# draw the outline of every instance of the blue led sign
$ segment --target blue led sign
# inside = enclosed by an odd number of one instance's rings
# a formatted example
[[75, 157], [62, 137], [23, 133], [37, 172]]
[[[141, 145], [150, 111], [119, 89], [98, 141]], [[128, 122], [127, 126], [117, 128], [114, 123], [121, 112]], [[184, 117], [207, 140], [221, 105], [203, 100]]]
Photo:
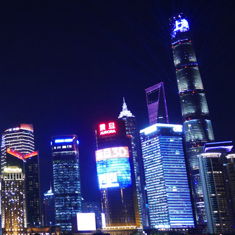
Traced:
[[55, 139], [55, 141], [53, 142], [58, 143], [69, 143], [73, 142], [73, 139], [71, 138], [66, 138], [64, 139]]
[[181, 20], [181, 18], [174, 21], [172, 36], [175, 37], [178, 32], [185, 32], [189, 30], [189, 24], [187, 20], [182, 18]]
[[109, 188], [114, 188], [116, 187], [125, 188], [131, 185], [131, 172], [129, 158], [129, 154], [128, 147], [115, 147], [113, 148], [109, 148], [98, 150], [96, 151], [97, 171], [98, 175], [99, 187], [100, 189]]

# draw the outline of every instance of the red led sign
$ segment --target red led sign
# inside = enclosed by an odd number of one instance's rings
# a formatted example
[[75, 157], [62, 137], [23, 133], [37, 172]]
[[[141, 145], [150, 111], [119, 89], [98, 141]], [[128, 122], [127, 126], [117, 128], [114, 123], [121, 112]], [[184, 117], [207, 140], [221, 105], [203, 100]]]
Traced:
[[99, 135], [105, 135], [116, 134], [117, 130], [116, 131], [116, 126], [115, 122], [108, 122], [110, 123], [105, 123], [99, 124]]

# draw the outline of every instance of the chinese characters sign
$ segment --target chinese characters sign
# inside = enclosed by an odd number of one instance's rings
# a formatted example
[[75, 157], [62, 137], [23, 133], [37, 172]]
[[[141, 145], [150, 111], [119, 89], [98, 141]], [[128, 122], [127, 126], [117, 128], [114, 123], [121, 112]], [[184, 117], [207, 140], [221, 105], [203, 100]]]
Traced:
[[175, 37], [178, 32], [185, 32], [189, 30], [189, 24], [187, 20], [182, 18], [181, 19], [175, 20], [174, 24], [173, 33], [172, 31], [172, 36]]
[[116, 131], [116, 126], [115, 122], [108, 122], [110, 123], [105, 123], [99, 124], [99, 135], [103, 135], [116, 134], [117, 130]]

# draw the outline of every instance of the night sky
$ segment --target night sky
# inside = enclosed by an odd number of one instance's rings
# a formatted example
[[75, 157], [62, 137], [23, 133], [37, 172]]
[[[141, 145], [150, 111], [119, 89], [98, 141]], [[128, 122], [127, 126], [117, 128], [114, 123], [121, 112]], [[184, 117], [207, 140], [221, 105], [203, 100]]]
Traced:
[[194, 47], [196, 52], [207, 97], [215, 134], [217, 140], [226, 140], [235, 139], [235, 106], [234, 102], [235, 86], [235, 63], [234, 59], [235, 45], [233, 1], [206, 0], [188, 1], [147, 0], [139, 1], [102, 1], [76, 1], [1, 1], [0, 7], [0, 131], [17, 125], [21, 123], [30, 123], [34, 125], [37, 148], [40, 152], [42, 192], [48, 190], [52, 171], [50, 149], [50, 139], [52, 135], [69, 134], [77, 134], [80, 141], [80, 151], [82, 190], [84, 198], [88, 200], [98, 200], [94, 155], [95, 145], [94, 128], [99, 122], [116, 118], [121, 110], [122, 97], [125, 97], [129, 108], [136, 117], [139, 129], [146, 127], [148, 123], [144, 89], [161, 81], [165, 82], [170, 121], [172, 123], [181, 123], [180, 109], [170, 43], [169, 18], [176, 13], [183, 12], [188, 16], [192, 32]]

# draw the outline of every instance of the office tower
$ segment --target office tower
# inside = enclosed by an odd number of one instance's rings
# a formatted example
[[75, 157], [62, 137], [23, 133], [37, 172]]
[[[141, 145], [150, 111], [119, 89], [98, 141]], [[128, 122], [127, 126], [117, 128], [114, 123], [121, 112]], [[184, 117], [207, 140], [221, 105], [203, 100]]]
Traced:
[[148, 217], [146, 205], [147, 205], [146, 198], [146, 194], [144, 186], [145, 186], [143, 167], [143, 163], [142, 160], [140, 143], [139, 134], [136, 128], [136, 123], [135, 116], [128, 109], [124, 97], [123, 100], [122, 110], [120, 113], [118, 118], [124, 121], [126, 132], [126, 134], [130, 137], [131, 143], [131, 150], [133, 158], [134, 170], [136, 183], [136, 187], [138, 203], [139, 213], [141, 222], [143, 227], [147, 227], [149, 225], [148, 221]]
[[166, 124], [162, 124], [158, 123], [150, 126], [140, 131], [141, 142], [147, 192], [147, 196], [149, 211], [150, 223], [150, 227], [153, 228], [169, 230], [174, 229], [186, 229], [194, 227], [194, 221], [187, 175], [182, 140], [182, 125]]
[[44, 226], [54, 226], [55, 224], [55, 200], [53, 191], [51, 187], [50, 188], [47, 192], [44, 193], [43, 198], [43, 216]]
[[109, 230], [113, 229], [118, 230], [135, 229], [141, 227], [140, 222], [135, 181], [133, 158], [131, 150], [131, 138], [126, 134], [125, 125], [122, 120], [106, 122], [99, 124], [96, 133], [97, 148], [96, 153], [96, 160], [98, 179], [101, 196], [102, 213], [104, 213], [105, 225], [103, 223], [103, 228]]
[[168, 112], [165, 94], [164, 83], [162, 82], [159, 83], [154, 85], [146, 89], [145, 88], [146, 98], [148, 110], [149, 122], [151, 126], [151, 124], [160, 123], [169, 123], [168, 116]]
[[205, 144], [204, 152], [199, 157], [199, 162], [202, 185], [204, 196], [205, 205], [207, 217], [207, 223], [208, 233], [214, 234], [227, 233], [235, 232], [235, 203], [234, 193], [235, 179], [235, 166], [234, 162], [235, 156], [234, 152], [232, 150], [234, 146], [232, 141], [225, 141], [223, 142], [213, 142]]
[[94, 202], [83, 200], [82, 203], [82, 213], [95, 213], [96, 227], [97, 228], [102, 228], [101, 214], [101, 210], [100, 205], [99, 203], [92, 201]]
[[22, 171], [24, 175], [24, 180], [26, 200], [26, 215], [27, 227], [36, 227], [41, 225], [41, 212], [40, 203], [39, 180], [39, 159], [38, 154], [35, 150], [34, 141], [34, 133], [33, 126], [28, 124], [20, 124], [19, 126], [5, 130], [2, 136], [1, 155], [1, 172], [4, 172], [5, 167], [19, 167]]
[[25, 182], [25, 175], [22, 170], [22, 169], [16, 166], [12, 166], [10, 167], [5, 167], [2, 172], [1, 176], [2, 180], [1, 179], [2, 185], [1, 197], [2, 205], [2, 226], [4, 234], [15, 235], [24, 234], [25, 230], [27, 226], [26, 217]]
[[52, 154], [53, 162], [53, 181], [55, 201], [55, 219], [56, 225], [61, 227], [62, 231], [72, 231], [75, 224], [76, 218], [76, 213], [81, 212], [81, 189], [80, 182], [79, 159], [79, 142], [76, 135], [69, 135], [65, 136], [57, 136], [52, 138], [51, 145]]
[[181, 14], [171, 19], [171, 35], [173, 55], [174, 63], [176, 71], [177, 83], [181, 106], [181, 110], [183, 118], [183, 127], [185, 142], [186, 154], [190, 178], [190, 184], [192, 189], [193, 203], [197, 225], [202, 228], [206, 225], [205, 207], [203, 198], [202, 187], [199, 175], [199, 169], [198, 154], [203, 151], [203, 146], [206, 142], [213, 141], [214, 137], [206, 98], [201, 78], [195, 53], [192, 44], [190, 33], [190, 28], [187, 19]]

